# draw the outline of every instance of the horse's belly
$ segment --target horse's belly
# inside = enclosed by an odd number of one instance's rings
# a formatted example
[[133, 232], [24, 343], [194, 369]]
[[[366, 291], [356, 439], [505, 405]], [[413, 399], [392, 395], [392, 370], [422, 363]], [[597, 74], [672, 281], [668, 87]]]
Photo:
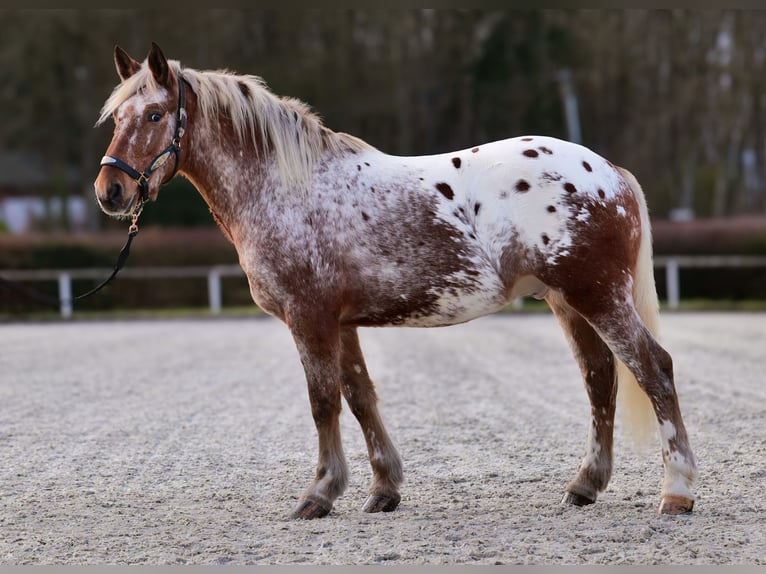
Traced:
[[507, 291], [494, 271], [463, 270], [443, 277], [420, 276], [416, 273], [403, 273], [397, 281], [374, 282], [374, 288], [369, 284], [347, 317], [346, 321], [358, 324], [379, 326], [396, 325], [418, 327], [431, 327], [458, 324], [502, 309], [507, 303]]
[[431, 327], [452, 325], [462, 323], [501, 310], [507, 303], [505, 296], [500, 293], [494, 292], [470, 291], [466, 292], [456, 289], [439, 294], [437, 299], [426, 309], [422, 309], [405, 318], [401, 325], [416, 327]]

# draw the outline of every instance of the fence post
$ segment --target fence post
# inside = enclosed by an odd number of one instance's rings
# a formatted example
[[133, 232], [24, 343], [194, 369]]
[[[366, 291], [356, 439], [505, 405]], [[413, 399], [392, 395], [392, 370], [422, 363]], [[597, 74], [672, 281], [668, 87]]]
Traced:
[[666, 284], [668, 303], [669, 309], [677, 309], [679, 305], [680, 295], [679, 265], [677, 260], [670, 258], [666, 264]]
[[220, 313], [222, 306], [221, 272], [213, 266], [208, 273], [208, 283], [209, 301], [211, 313], [216, 315]]
[[60, 307], [60, 311], [63, 318], [70, 318], [72, 315], [72, 293], [71, 276], [66, 271], [58, 274], [58, 284]]

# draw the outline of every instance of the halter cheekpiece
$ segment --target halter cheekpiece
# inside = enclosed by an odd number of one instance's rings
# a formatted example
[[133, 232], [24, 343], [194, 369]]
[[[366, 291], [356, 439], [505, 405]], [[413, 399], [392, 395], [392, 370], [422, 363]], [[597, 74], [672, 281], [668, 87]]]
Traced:
[[176, 126], [174, 135], [169, 146], [157, 155], [143, 172], [139, 171], [120, 159], [112, 156], [104, 155], [99, 165], [115, 167], [123, 171], [136, 181], [139, 186], [141, 201], [135, 212], [138, 213], [145, 202], [149, 200], [148, 182], [152, 173], [166, 163], [172, 153], [175, 157], [175, 165], [172, 173], [163, 184], [173, 178], [177, 172], [180, 158], [181, 140], [185, 132], [187, 120], [187, 115], [185, 107], [185, 81], [182, 75], [179, 75], [178, 80], [179, 89], [178, 106], [176, 117]]

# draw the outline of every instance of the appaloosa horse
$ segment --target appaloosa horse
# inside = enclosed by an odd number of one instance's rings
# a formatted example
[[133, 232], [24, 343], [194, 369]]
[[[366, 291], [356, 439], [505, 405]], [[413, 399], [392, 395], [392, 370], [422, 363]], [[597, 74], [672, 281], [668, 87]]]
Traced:
[[691, 511], [696, 467], [674, 389], [672, 359], [655, 338], [658, 309], [652, 264], [650, 224], [643, 194], [634, 176], [584, 147], [549, 137], [518, 137], [439, 155], [416, 157], [389, 156], [355, 137], [329, 130], [301, 101], [274, 96], [258, 77], [219, 71], [198, 71], [167, 60], [155, 43], [142, 64], [116, 46], [113, 58], [121, 81], [102, 108], [99, 124], [113, 116], [115, 131], [94, 187], [103, 211], [116, 216], [134, 216], [176, 172], [188, 178], [204, 198], [224, 234], [235, 246], [255, 303], [286, 323], [294, 338], [304, 368], [319, 441], [316, 476], [300, 498], [293, 517], [314, 518], [326, 515], [346, 486], [348, 473], [338, 428], [342, 394], [363, 430], [374, 475], [364, 511], [392, 511], [400, 501], [402, 462], [378, 414], [375, 389], [366, 369], [356, 327], [398, 325], [430, 327], [461, 323], [499, 310], [520, 295], [546, 299], [567, 335], [580, 367], [592, 407], [586, 453], [576, 477], [566, 486], [564, 502], [576, 505], [592, 504], [611, 478], [613, 429], [618, 382], [631, 414], [648, 414], [660, 435], [665, 474], [659, 511], [670, 515]]

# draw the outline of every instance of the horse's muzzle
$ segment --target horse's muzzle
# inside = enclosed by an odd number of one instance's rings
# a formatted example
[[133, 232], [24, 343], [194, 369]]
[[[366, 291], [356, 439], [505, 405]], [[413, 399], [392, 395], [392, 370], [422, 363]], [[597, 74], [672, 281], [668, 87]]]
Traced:
[[107, 179], [102, 172], [96, 180], [94, 184], [96, 197], [100, 207], [106, 213], [113, 216], [129, 214], [133, 208], [138, 198], [139, 192], [134, 182], [130, 182], [134, 185], [127, 186], [119, 179]]

